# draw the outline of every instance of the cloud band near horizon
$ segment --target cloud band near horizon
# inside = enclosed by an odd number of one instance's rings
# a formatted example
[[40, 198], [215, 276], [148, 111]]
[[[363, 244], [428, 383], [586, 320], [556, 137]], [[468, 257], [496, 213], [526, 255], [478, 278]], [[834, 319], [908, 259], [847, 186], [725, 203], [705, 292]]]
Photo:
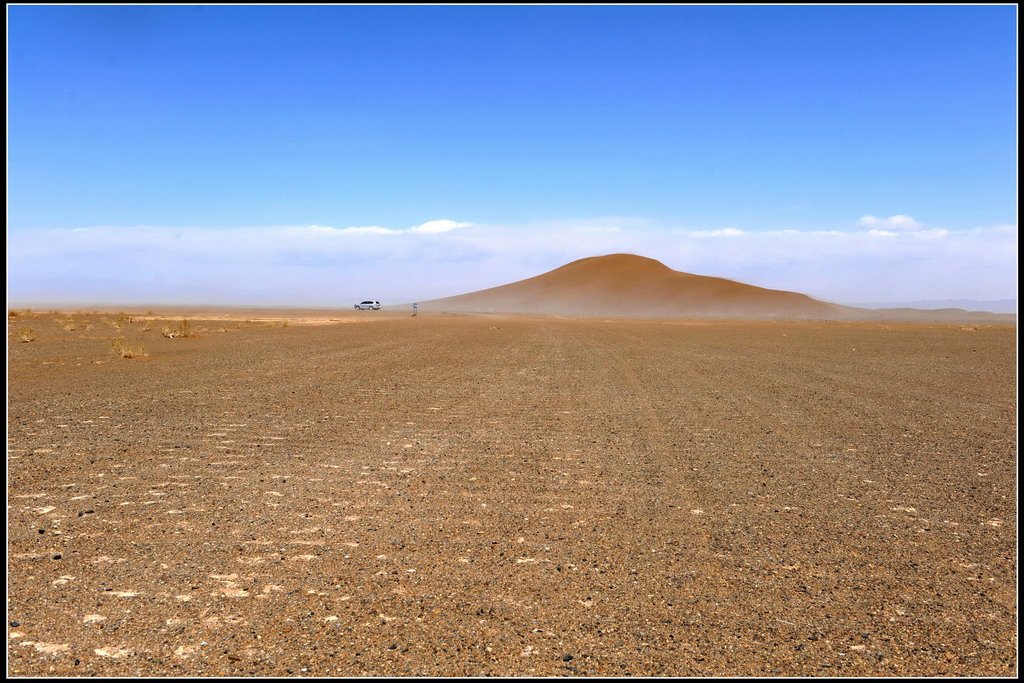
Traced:
[[1016, 297], [1017, 225], [1002, 225], [954, 231], [924, 225], [907, 215], [884, 218], [865, 216], [849, 229], [816, 231], [667, 228], [631, 218], [550, 221], [516, 225], [481, 224], [441, 219], [402, 229], [373, 226], [335, 227], [315, 225], [223, 229], [138, 226], [8, 231], [8, 305], [48, 303], [125, 303], [345, 307], [366, 297], [396, 304], [454, 295], [527, 278], [584, 257], [625, 252], [656, 258], [675, 270], [726, 278], [770, 288], [801, 292], [826, 301], [849, 303], [950, 299], [996, 300]]

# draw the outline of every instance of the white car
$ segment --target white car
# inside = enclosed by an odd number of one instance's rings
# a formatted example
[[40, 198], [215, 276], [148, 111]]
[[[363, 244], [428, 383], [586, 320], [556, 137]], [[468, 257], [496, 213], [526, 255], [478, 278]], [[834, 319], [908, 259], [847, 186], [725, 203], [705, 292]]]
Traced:
[[354, 305], [355, 310], [380, 310], [381, 306], [380, 301], [370, 301], [368, 300]]

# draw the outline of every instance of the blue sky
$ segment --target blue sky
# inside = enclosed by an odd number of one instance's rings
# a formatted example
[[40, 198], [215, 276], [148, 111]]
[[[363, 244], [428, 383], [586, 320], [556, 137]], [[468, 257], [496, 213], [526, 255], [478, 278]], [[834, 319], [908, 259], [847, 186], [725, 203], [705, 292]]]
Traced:
[[453, 294], [533, 275], [583, 256], [626, 250], [661, 259], [673, 268], [797, 291], [840, 302], [1013, 297], [1016, 291], [1016, 8], [1012, 6], [647, 6], [421, 7], [275, 6], [8, 6], [8, 300], [244, 303], [322, 305], [369, 297], [405, 301]]

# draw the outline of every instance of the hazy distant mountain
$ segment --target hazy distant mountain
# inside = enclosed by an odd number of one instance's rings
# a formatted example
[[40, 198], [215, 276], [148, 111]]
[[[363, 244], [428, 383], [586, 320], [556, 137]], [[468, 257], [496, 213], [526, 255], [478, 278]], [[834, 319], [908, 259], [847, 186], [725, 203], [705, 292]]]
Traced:
[[854, 305], [862, 308], [877, 309], [905, 308], [924, 309], [946, 309], [950, 308], [1004, 314], [1017, 314], [1017, 299], [989, 300], [984, 301], [961, 299], [953, 300], [930, 300], [895, 303], [863, 303]]

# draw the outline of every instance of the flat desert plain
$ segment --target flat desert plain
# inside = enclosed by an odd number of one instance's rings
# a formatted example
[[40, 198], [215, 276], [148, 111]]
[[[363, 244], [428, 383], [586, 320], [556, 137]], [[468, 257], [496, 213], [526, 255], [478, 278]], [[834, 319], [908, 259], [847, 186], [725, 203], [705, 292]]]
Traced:
[[[472, 316], [349, 311], [312, 319], [192, 317], [193, 337], [164, 338], [161, 323], [112, 314], [18, 314], [8, 320], [8, 674], [24, 676], [267, 675], [999, 676], [1016, 675], [1016, 327], [924, 324]], [[148, 356], [120, 357], [110, 347], [115, 337], [144, 346]], [[34, 341], [20, 342], [18, 329], [31, 328]]]

